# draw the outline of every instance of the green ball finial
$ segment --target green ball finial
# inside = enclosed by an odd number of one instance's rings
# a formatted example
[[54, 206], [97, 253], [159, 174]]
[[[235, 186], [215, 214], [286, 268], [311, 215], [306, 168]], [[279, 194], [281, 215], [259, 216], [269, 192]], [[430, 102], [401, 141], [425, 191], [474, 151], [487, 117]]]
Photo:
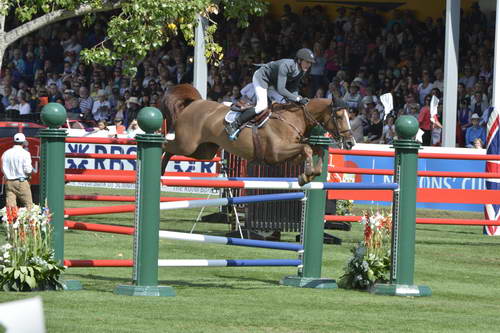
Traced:
[[58, 128], [66, 122], [67, 114], [64, 106], [58, 103], [53, 103], [53, 102], [45, 105], [42, 109], [41, 115], [41, 119], [45, 125], [46, 125], [50, 128]]
[[148, 134], [152, 134], [157, 130], [161, 128], [163, 121], [163, 116], [160, 110], [154, 107], [143, 107], [138, 114], [137, 119], [140, 128]]
[[397, 120], [395, 124], [396, 133], [397, 133], [399, 139], [401, 139], [408, 140], [413, 138], [417, 133], [419, 128], [419, 124], [416, 118], [412, 116], [408, 115], [403, 115], [405, 116], [400, 116]]

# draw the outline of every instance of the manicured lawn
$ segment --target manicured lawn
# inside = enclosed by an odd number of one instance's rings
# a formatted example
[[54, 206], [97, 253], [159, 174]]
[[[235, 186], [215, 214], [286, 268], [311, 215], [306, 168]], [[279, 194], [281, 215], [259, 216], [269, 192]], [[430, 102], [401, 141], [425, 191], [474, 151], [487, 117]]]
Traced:
[[[358, 291], [300, 289], [278, 285], [283, 276], [296, 274], [294, 267], [272, 268], [160, 268], [159, 277], [161, 284], [175, 287], [177, 297], [132, 297], [113, 295], [116, 285], [130, 283], [132, 268], [69, 268], [64, 278], [79, 280], [86, 289], [72, 292], [10, 293], [0, 292], [0, 302], [40, 295], [43, 299], [48, 332], [305, 332], [497, 332], [500, 326], [500, 238], [482, 236], [481, 227], [418, 225], [415, 283], [432, 287], [433, 296], [420, 298], [380, 296]], [[132, 259], [132, 237], [72, 230], [66, 232], [65, 257], [69, 259]], [[223, 259], [296, 258], [293, 253], [282, 251], [160, 240], [160, 259]], [[355, 223], [351, 232], [328, 231], [343, 239], [343, 245], [324, 245], [323, 277], [338, 278], [349, 255], [349, 249], [362, 238], [362, 229]], [[199, 211], [195, 210], [162, 211], [161, 229], [189, 232]], [[78, 221], [125, 225], [133, 225], [133, 214], [113, 214], [72, 218]], [[195, 232], [222, 235], [229, 230], [227, 224], [199, 223]], [[113, 190], [68, 188], [68, 193], [109, 193]], [[447, 212], [419, 211], [420, 216], [442, 217]], [[92, 206], [97, 204], [68, 201], [66, 207]], [[458, 218], [482, 218], [480, 214], [455, 213]], [[296, 236], [292, 233], [284, 233], [281, 238], [291, 242]]]

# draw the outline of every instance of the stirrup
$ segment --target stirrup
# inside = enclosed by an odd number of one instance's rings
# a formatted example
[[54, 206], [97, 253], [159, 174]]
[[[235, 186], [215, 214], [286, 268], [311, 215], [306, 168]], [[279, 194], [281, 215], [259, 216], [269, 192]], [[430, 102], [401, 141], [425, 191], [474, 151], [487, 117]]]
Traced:
[[228, 139], [231, 141], [235, 141], [236, 140], [238, 136], [240, 131], [241, 131], [240, 127], [234, 127], [234, 121], [233, 123], [229, 123], [225, 125], [225, 130], [228, 135]]
[[231, 141], [235, 141], [238, 137], [241, 130], [239, 127], [238, 129], [237, 129], [232, 133], [228, 135], [229, 140]]

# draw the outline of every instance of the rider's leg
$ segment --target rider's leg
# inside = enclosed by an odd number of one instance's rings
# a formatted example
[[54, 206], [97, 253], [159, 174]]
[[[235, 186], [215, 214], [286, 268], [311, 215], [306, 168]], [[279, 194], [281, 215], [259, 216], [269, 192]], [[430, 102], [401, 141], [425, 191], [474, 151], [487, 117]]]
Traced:
[[254, 74], [253, 84], [255, 89], [257, 101], [256, 108], [250, 108], [241, 113], [238, 114], [234, 121], [226, 126], [226, 130], [228, 134], [229, 139], [232, 141], [236, 140], [240, 131], [240, 127], [246, 122], [250, 120], [258, 114], [267, 108], [267, 89], [261, 86], [258, 79], [257, 81]]

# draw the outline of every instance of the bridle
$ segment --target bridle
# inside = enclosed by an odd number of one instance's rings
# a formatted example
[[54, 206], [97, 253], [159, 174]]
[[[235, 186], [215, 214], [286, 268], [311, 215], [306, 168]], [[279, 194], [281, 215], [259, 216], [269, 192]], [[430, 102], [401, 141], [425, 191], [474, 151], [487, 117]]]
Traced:
[[343, 143], [344, 139], [342, 134], [347, 133], [352, 133], [351, 129], [343, 130], [341, 131], [339, 126], [338, 121], [344, 118], [341, 116], [337, 115], [337, 111], [345, 108], [335, 108], [333, 101], [330, 105], [330, 116], [327, 121], [323, 124], [316, 120], [312, 115], [307, 109], [307, 105], [303, 105], [303, 110], [306, 117], [313, 125], [320, 126], [325, 129], [325, 124], [332, 122], [335, 128], [335, 134], [327, 130], [335, 141]]

